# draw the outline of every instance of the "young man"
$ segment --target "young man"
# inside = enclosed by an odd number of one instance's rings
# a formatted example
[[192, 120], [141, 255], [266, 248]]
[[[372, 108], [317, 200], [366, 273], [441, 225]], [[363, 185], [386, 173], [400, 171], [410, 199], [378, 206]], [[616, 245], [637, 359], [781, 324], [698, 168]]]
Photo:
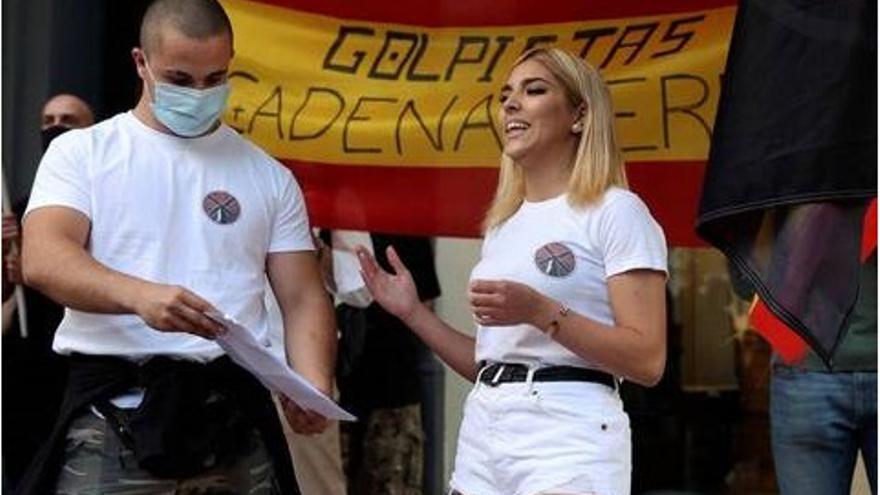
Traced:
[[[268, 392], [248, 373], [231, 363], [212, 339], [224, 329], [205, 315], [212, 310], [232, 316], [263, 340], [267, 330], [263, 293], [266, 275], [282, 309], [288, 361], [318, 388], [330, 393], [335, 349], [334, 325], [313, 248], [302, 194], [291, 173], [219, 121], [228, 94], [227, 75], [234, 47], [230, 22], [217, 0], [158, 0], [148, 8], [141, 26], [140, 46], [131, 52], [144, 88], [138, 106], [88, 129], [68, 132], [53, 142], [40, 165], [24, 224], [24, 279], [69, 308], [57, 332], [53, 350], [71, 357], [71, 380], [53, 440], [30, 470], [22, 491], [41, 492], [53, 485], [36, 483], [57, 479], [56, 492], [106, 492], [134, 484], [151, 492], [185, 492], [211, 489], [244, 494], [259, 486], [271, 487], [270, 493], [297, 493], [284, 441]], [[285, 401], [285, 412], [295, 431], [317, 433], [327, 427], [327, 419]]]

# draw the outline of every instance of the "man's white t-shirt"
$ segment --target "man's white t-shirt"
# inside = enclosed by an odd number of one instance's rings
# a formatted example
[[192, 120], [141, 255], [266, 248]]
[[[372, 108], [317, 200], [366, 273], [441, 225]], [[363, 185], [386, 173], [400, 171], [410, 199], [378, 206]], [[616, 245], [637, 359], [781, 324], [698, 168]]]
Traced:
[[[90, 219], [91, 228], [86, 248], [93, 258], [108, 268], [154, 282], [184, 286], [255, 332], [257, 338], [265, 342], [267, 327], [264, 299], [266, 257], [268, 253], [314, 250], [302, 193], [291, 172], [224, 124], [206, 136], [188, 139], [165, 134], [148, 127], [128, 111], [87, 129], [69, 131], [52, 142], [38, 169], [27, 212], [48, 206], [64, 206], [78, 211]], [[136, 315], [99, 314], [67, 309], [52, 346], [56, 352], [110, 355], [139, 360], [160, 354], [200, 361], [212, 360], [223, 353], [217, 343], [186, 333], [156, 331]]]
[[[471, 279], [508, 280], [523, 283], [569, 307], [572, 311], [606, 325], [614, 325], [614, 320], [609, 302], [607, 278], [634, 269], [667, 270], [667, 250], [663, 232], [644, 204], [635, 194], [621, 188], [610, 188], [597, 203], [583, 208], [574, 208], [568, 203], [566, 194], [541, 202], [524, 202], [518, 211], [500, 226], [487, 233], [483, 246], [481, 259], [472, 271]], [[478, 326], [476, 342], [476, 361], [512, 362], [538, 366], [552, 365], [593, 366], [533, 326], [522, 324], [511, 326]]]

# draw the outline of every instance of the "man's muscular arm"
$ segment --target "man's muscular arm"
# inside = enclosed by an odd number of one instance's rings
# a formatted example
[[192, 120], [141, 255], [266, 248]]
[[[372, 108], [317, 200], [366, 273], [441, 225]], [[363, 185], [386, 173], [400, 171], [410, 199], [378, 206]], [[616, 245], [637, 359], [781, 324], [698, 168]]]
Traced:
[[26, 284], [38, 289], [64, 306], [87, 312], [116, 314], [133, 313], [141, 317], [148, 325], [157, 330], [186, 332], [209, 338], [223, 330], [220, 325], [204, 316], [204, 312], [215, 309], [207, 301], [183, 287], [154, 283], [113, 270], [96, 261], [86, 249], [91, 223], [85, 215], [71, 208], [50, 206], [36, 209], [27, 215], [23, 227], [22, 269]]

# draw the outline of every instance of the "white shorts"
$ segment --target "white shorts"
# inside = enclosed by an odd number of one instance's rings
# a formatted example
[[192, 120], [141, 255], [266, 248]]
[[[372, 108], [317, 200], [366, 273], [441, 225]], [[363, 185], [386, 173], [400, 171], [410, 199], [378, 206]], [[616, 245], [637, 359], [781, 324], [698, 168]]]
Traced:
[[604, 385], [590, 382], [563, 382], [503, 383], [493, 387], [477, 381], [466, 400], [450, 487], [464, 495], [535, 495], [543, 493], [555, 493], [601, 495], [629, 495], [631, 480], [631, 436], [628, 416], [624, 412], [618, 392]]

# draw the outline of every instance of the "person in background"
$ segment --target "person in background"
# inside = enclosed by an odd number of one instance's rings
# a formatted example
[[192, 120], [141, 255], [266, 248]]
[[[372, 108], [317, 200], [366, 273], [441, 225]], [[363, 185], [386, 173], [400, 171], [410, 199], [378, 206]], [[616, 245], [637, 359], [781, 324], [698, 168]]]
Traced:
[[[64, 308], [40, 292], [22, 284], [20, 251], [21, 245], [20, 222], [29, 198], [28, 194], [13, 204], [12, 211], [3, 213], [3, 269], [4, 279], [2, 367], [3, 429], [2, 455], [4, 475], [10, 486], [15, 486], [42, 443], [46, 440], [56, 419], [67, 375], [66, 362], [51, 351], [52, 340], [63, 315]], [[93, 112], [86, 102], [74, 95], [62, 93], [49, 98], [41, 109], [41, 136], [44, 152], [54, 138], [72, 129], [84, 128], [94, 124]], [[25, 307], [18, 309], [13, 290], [15, 286], [23, 286]], [[27, 326], [27, 338], [22, 337], [17, 311], [25, 311]]]
[[345, 466], [351, 495], [417, 495], [423, 493], [423, 475], [426, 441], [426, 434], [423, 422], [422, 373], [421, 366], [430, 356], [430, 351], [404, 322], [373, 301], [365, 287], [362, 295], [354, 298], [356, 291], [343, 291], [344, 279], [356, 279], [363, 288], [353, 248], [359, 244], [368, 244], [380, 266], [390, 269], [386, 256], [387, 248], [393, 246], [398, 256], [410, 267], [418, 299], [425, 308], [432, 311], [434, 300], [442, 294], [435, 267], [433, 242], [429, 237], [346, 231], [332, 231], [330, 238], [334, 252], [348, 252], [353, 264], [347, 267], [338, 262], [333, 265], [338, 298], [337, 319], [342, 331], [337, 375], [341, 394], [339, 403], [359, 417], [362, 421], [341, 425]]
[[69, 130], [87, 127], [94, 124], [95, 120], [92, 110], [87, 103], [75, 95], [62, 93], [51, 97], [45, 104], [42, 110], [41, 127], [42, 144], [44, 152], [54, 138]]
[[875, 249], [861, 267], [858, 297], [829, 370], [812, 349], [800, 363], [785, 363], [778, 354], [773, 355], [770, 388], [770, 412], [772, 448], [777, 480], [782, 495], [845, 495], [850, 493], [857, 460], [861, 454], [872, 494], [877, 494], [877, 253]]
[[[342, 464], [339, 422], [334, 421], [321, 433], [311, 435], [298, 433], [293, 430], [286, 419], [280, 401], [275, 401], [281, 419], [285, 438], [293, 463], [297, 479], [302, 495], [346, 495], [346, 482]], [[277, 302], [271, 291], [266, 291], [265, 299], [268, 312], [270, 349], [280, 358], [284, 357], [283, 319]], [[330, 270], [328, 263], [330, 259], [329, 248], [318, 237], [314, 235], [317, 255], [326, 282], [325, 270]]]

